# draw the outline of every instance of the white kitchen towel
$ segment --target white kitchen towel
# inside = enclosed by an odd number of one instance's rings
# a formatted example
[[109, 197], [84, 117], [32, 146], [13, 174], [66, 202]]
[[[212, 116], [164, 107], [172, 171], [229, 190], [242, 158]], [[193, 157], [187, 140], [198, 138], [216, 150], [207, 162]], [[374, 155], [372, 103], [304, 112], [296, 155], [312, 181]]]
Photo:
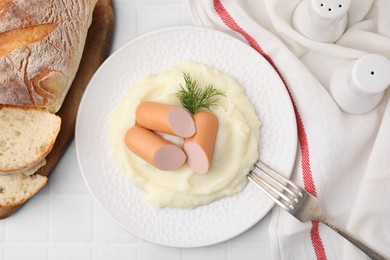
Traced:
[[[331, 220], [360, 237], [385, 254], [390, 256], [390, 107], [389, 99], [390, 89], [387, 90], [380, 104], [371, 112], [361, 115], [351, 115], [341, 111], [328, 91], [331, 75], [337, 68], [368, 53], [379, 53], [390, 59], [390, 0], [352, 0], [352, 4], [348, 12], [348, 23], [346, 31], [335, 44], [316, 42], [302, 35], [294, 29], [291, 23], [294, 10], [300, 1], [293, 0], [188, 0], [193, 19], [195, 25], [208, 27], [223, 31], [244, 41], [264, 56], [279, 73], [291, 95], [297, 119], [299, 150], [291, 178], [320, 199], [322, 207]], [[274, 207], [269, 231], [274, 259], [368, 259], [365, 255], [329, 228], [317, 222], [303, 224], [281, 209]]]

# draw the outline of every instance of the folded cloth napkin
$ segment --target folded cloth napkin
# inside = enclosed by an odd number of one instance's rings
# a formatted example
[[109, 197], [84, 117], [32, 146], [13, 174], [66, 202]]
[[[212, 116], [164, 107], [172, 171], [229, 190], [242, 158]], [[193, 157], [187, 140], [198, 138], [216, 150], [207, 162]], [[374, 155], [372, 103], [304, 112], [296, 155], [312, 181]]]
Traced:
[[[333, 72], [340, 66], [369, 53], [378, 53], [390, 59], [390, 0], [352, 0], [352, 4], [348, 12], [348, 23], [346, 31], [336, 43], [332, 44], [314, 41], [297, 32], [291, 24], [293, 12], [300, 1], [296, 0], [201, 0], [188, 0], [189, 5], [195, 25], [210, 27], [227, 33], [244, 41], [264, 56], [279, 73], [290, 93], [296, 114], [298, 133], [299, 149], [291, 179], [319, 198], [324, 212], [336, 223], [361, 238], [386, 255], [390, 256], [390, 115], [389, 88], [381, 102], [374, 110], [362, 115], [351, 115], [341, 111], [329, 92], [330, 79]], [[340, 236], [324, 225], [314, 222], [303, 224], [278, 207], [273, 208], [269, 231], [274, 259], [368, 259], [365, 255]]]

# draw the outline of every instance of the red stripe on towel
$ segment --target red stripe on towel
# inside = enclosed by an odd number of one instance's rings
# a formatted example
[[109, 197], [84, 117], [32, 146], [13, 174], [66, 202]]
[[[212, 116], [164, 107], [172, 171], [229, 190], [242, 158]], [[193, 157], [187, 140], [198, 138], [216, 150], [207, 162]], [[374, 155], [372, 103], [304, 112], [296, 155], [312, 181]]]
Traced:
[[[214, 0], [214, 7], [216, 12], [225, 25], [234, 31], [239, 33], [247, 40], [248, 44], [261, 54], [272, 66], [280, 77], [288, 92], [292, 102], [297, 122], [298, 140], [299, 141], [302, 159], [302, 167], [304, 186], [306, 190], [315, 196], [317, 196], [317, 194], [314, 182], [310, 165], [310, 156], [308, 143], [306, 133], [302, 119], [286, 82], [278, 68], [270, 56], [265, 53], [257, 41], [241, 27], [236, 22], [225, 8], [221, 2], [221, 0]], [[312, 221], [312, 228], [310, 233], [312, 242], [317, 259], [322, 260], [327, 259], [325, 251], [319, 232], [319, 223], [316, 221]]]

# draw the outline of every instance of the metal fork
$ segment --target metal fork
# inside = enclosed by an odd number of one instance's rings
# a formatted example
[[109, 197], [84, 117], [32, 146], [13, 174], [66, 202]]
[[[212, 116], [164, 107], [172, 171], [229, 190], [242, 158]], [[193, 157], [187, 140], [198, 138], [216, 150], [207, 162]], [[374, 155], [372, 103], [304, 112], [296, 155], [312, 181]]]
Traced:
[[257, 161], [253, 170], [247, 175], [248, 179], [264, 192], [280, 206], [303, 223], [312, 220], [321, 222], [329, 227], [352, 243], [372, 259], [390, 259], [370, 246], [364, 243], [345, 230], [333, 224], [323, 213], [321, 209], [319, 200], [308, 192], [261, 162]]

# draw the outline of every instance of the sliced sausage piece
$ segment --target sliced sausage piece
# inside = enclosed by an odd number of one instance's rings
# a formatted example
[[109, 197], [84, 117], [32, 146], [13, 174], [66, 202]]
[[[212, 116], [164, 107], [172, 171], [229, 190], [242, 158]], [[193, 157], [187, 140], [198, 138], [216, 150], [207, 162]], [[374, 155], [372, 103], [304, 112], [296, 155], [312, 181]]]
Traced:
[[165, 171], [176, 169], [183, 165], [186, 159], [184, 151], [175, 145], [153, 132], [140, 126], [136, 125], [128, 130], [125, 135], [124, 141], [127, 147], [134, 153], [141, 158], [158, 168]]
[[206, 173], [209, 169], [212, 158], [215, 143], [218, 127], [218, 120], [217, 116], [212, 113], [204, 111], [196, 112], [193, 117], [195, 122], [196, 132], [194, 136], [185, 139], [184, 143], [183, 148], [187, 156], [187, 161], [190, 167], [194, 172], [202, 174]]
[[183, 108], [170, 105], [153, 102], [143, 102], [137, 107], [136, 114], [136, 120], [139, 125], [143, 127], [148, 129], [165, 133], [175, 135], [186, 138], [194, 135], [195, 131], [195, 125], [190, 113], [189, 113]]

